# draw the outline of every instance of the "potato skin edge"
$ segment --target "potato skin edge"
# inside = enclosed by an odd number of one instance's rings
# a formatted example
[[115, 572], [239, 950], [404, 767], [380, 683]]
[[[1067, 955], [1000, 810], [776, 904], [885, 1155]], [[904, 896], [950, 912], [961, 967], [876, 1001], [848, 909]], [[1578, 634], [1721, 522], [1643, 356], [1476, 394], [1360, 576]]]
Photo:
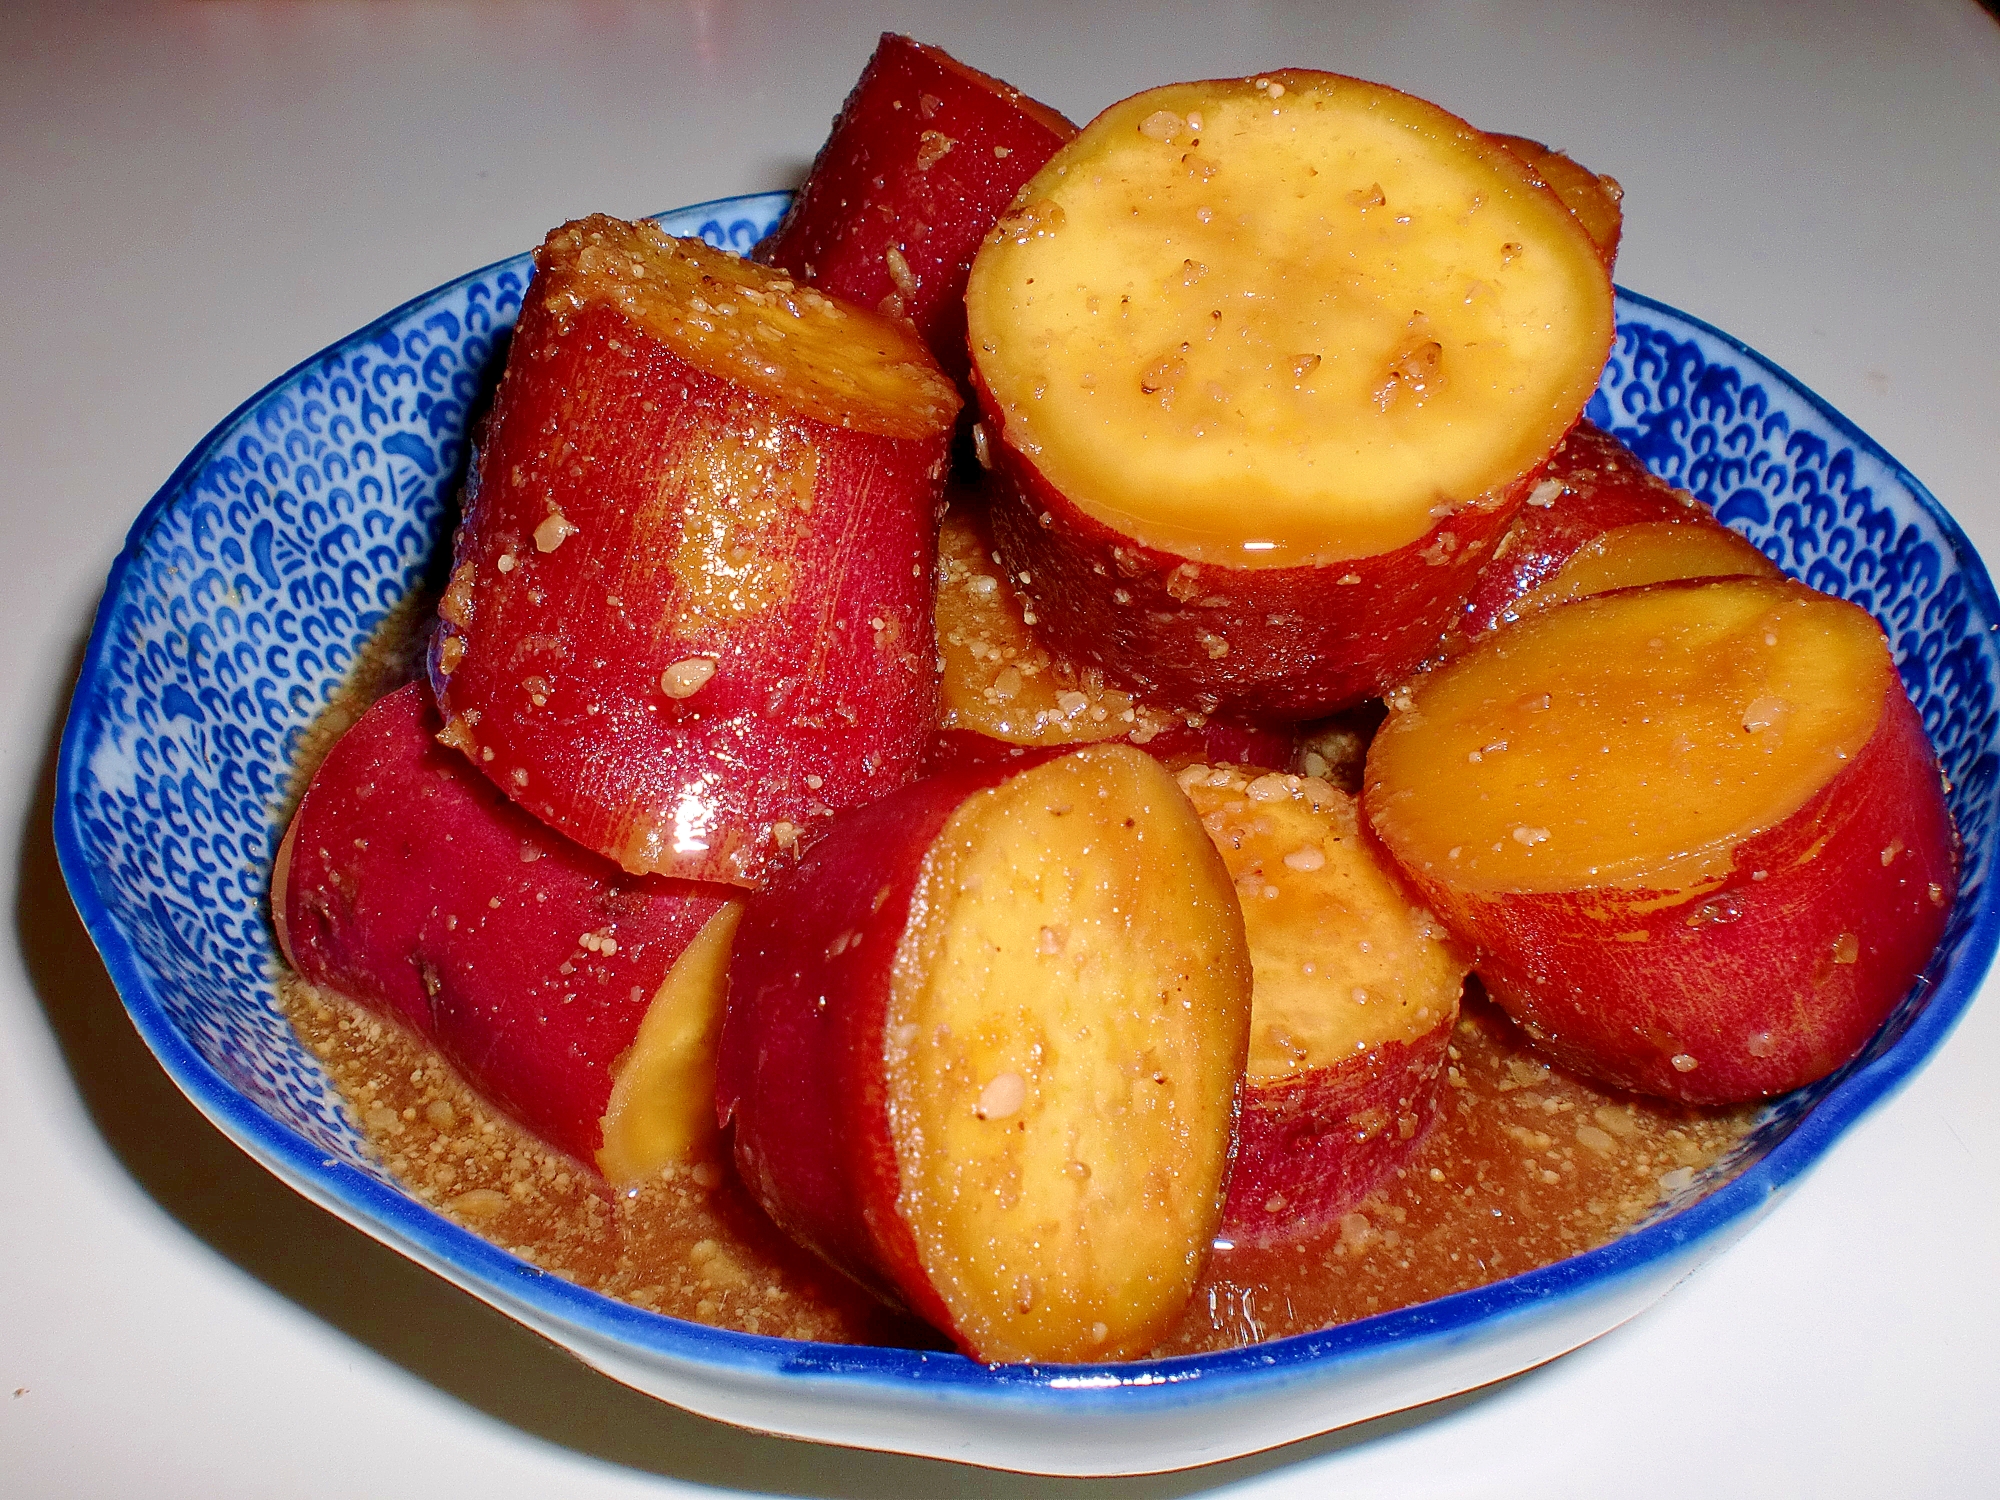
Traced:
[[1092, 663], [1145, 697], [1258, 719], [1299, 720], [1320, 716], [1382, 694], [1441, 653], [1500, 536], [1523, 506], [1536, 471], [1455, 510], [1415, 541], [1389, 553], [1319, 565], [1261, 568], [1205, 563], [1141, 544], [1084, 512], [1058, 490], [1008, 436], [1003, 413], [974, 368], [974, 381], [992, 463], [989, 486], [993, 535], [1006, 570], [1026, 581], [1045, 640], [1076, 661]]

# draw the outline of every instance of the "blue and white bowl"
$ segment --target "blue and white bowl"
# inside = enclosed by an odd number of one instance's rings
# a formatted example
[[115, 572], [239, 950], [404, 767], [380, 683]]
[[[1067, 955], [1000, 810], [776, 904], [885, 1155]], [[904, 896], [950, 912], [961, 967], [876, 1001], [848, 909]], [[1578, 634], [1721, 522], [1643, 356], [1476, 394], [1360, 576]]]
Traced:
[[[1866, 606], [1886, 627], [1904, 680], [1942, 759], [1965, 852], [1961, 897], [1933, 963], [1861, 1058], [1833, 1078], [1769, 1105], [1749, 1138], [1616, 1243], [1549, 1267], [1420, 1306], [1235, 1352], [1122, 1365], [986, 1367], [956, 1355], [810, 1344], [715, 1330], [619, 1304], [536, 1269], [464, 1231], [406, 1195], [371, 1153], [277, 1005], [265, 897], [290, 755], [386, 612], [420, 577], [442, 541], [448, 496], [465, 462], [467, 414], [495, 370], [530, 272], [526, 254], [463, 277], [394, 311], [306, 362], [245, 403], [202, 442], [143, 511], [111, 572], [62, 741], [55, 834], [69, 888], [138, 1029], [179, 1087], [230, 1138], [309, 1198], [631, 1386], [711, 1417], [793, 1436], [1045, 1473], [1149, 1472], [1226, 1459], [1491, 1382], [1577, 1346], [1631, 1316], [1744, 1230], [1859, 1117], [1926, 1061], [1974, 995], [1995, 949], [1996, 594], [1970, 542], [1917, 481], [1825, 403], [1740, 343], [1662, 304], [1621, 292], [1618, 343], [1588, 415], [1629, 442], [1653, 469], [1703, 498], [1792, 575]], [[765, 193], [665, 214], [667, 228], [744, 252], [774, 224], [787, 198]]]

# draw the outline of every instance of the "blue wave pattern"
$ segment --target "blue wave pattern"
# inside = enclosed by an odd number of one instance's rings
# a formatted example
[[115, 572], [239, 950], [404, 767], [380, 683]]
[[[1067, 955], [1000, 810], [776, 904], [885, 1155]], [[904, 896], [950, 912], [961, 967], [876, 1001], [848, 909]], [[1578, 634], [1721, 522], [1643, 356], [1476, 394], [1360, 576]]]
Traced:
[[[137, 949], [173, 1028], [233, 1087], [328, 1155], [389, 1183], [277, 1005], [265, 900], [289, 756], [389, 607], [418, 580], [436, 551], [466, 456], [465, 421], [496, 369], [530, 271], [525, 255], [472, 274], [406, 306], [283, 378], [225, 423], [163, 491], [128, 544], [130, 567], [106, 602], [100, 665], [80, 686], [71, 731], [84, 737], [67, 809], [95, 872], [96, 895]], [[1996, 728], [1994, 627], [1951, 537], [1913, 481], [1864, 438], [1728, 338], [1646, 299], [1621, 294], [1618, 343], [1588, 415], [1626, 440], [1657, 473], [1699, 495], [1791, 574], [1868, 607], [1888, 630], [1903, 677], [1944, 762], [1965, 850], [1963, 894], [1932, 972], [1946, 964], [1971, 932], [1989, 871]], [[786, 200], [775, 193], [662, 216], [668, 229], [744, 252], [773, 228]], [[1775, 1102], [1740, 1149], [1675, 1192], [1653, 1217], [1686, 1205], [1766, 1153], [1839, 1078]], [[1921, 1010], [1930, 986], [1920, 982], [1866, 1054], [1886, 1052]]]
[[[1952, 540], [1914, 493], [1910, 477], [1840, 420], [1783, 383], [1759, 381], [1748, 350], [1657, 305], [1621, 295], [1618, 340], [1587, 416], [1625, 441], [1654, 472], [1697, 495], [1790, 575], [1870, 610], [1887, 634], [1906, 688], [1940, 757], [1963, 846], [1962, 891], [1930, 974], [1941, 972], [1971, 929], [1988, 878], [1996, 775], [1995, 625], [1982, 614]], [[1771, 1104], [1758, 1126], [1734, 1152], [1662, 1202], [1647, 1222], [1672, 1213], [1762, 1155], [1849, 1072], [1888, 1051], [1921, 1011], [1932, 983], [1920, 981], [1850, 1069]]]
[[[466, 422], [497, 371], [532, 268], [524, 254], [440, 288], [294, 370], [232, 417], [168, 484], [143, 531], [127, 540], [131, 566], [107, 609], [100, 671], [79, 690], [94, 695], [70, 810], [96, 872], [98, 893], [157, 978], [157, 992], [174, 1027], [233, 1087], [326, 1152], [389, 1183], [277, 1003], [266, 900], [289, 764], [305, 730], [333, 696], [386, 612], [420, 579], [438, 549], [467, 457]], [[734, 203], [753, 215], [718, 217], [699, 208], [661, 218], [668, 229], [742, 253], [774, 227], [783, 199]]]

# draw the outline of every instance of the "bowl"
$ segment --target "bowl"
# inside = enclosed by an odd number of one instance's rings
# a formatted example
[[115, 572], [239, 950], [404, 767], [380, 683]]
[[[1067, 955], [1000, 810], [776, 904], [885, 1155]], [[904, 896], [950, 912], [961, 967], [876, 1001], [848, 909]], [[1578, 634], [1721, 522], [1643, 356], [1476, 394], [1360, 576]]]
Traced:
[[[1625, 439], [1654, 471], [1699, 495], [1793, 576], [1865, 606], [1879, 619], [1944, 767], [1965, 855], [1961, 894], [1933, 962], [1861, 1056], [1830, 1079], [1766, 1105], [1746, 1139], [1614, 1243], [1530, 1273], [1363, 1321], [1226, 1353], [1106, 1366], [986, 1366], [953, 1354], [793, 1342], [684, 1323], [588, 1292], [497, 1249], [408, 1197], [371, 1152], [279, 1007], [265, 899], [292, 752], [384, 615], [431, 566], [466, 459], [467, 416], [497, 371], [532, 266], [526, 253], [462, 277], [389, 313], [277, 379], [213, 429], [143, 510], [111, 571], [62, 739], [54, 830], [66, 881], [138, 1030], [177, 1085], [234, 1142], [311, 1200], [635, 1389], [717, 1419], [795, 1437], [1055, 1475], [1146, 1473], [1224, 1460], [1473, 1388], [1558, 1356], [1626, 1320], [1751, 1226], [1861, 1116], [1924, 1064], [1975, 994], [2000, 934], [1993, 883], [1998, 600], [1974, 548], [1921, 484], [1835, 410], [1742, 343], [1661, 303], [1621, 290], [1617, 342], [1588, 416]], [[724, 199], [660, 216], [668, 230], [746, 252], [784, 211], [785, 193]]]

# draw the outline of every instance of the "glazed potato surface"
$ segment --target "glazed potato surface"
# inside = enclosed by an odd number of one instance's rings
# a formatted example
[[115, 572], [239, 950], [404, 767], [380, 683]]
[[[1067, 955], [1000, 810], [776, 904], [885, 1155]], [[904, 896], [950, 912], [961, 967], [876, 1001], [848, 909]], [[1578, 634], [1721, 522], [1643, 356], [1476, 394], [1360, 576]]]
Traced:
[[[300, 976], [414, 1027], [490, 1099], [554, 1145], [616, 1177], [650, 1174], [704, 1140], [690, 1105], [712, 1088], [699, 1037], [713, 1025], [721, 991], [679, 965], [729, 906], [726, 889], [629, 875], [534, 820], [435, 738], [441, 726], [424, 685], [414, 682], [383, 698], [338, 741], [309, 786], [290, 825], [273, 874], [273, 918], [281, 949]], [[677, 995], [667, 1006], [694, 1021], [691, 1040], [653, 1016], [660, 997]], [[650, 1025], [657, 1039], [650, 1049], [634, 1043]], [[629, 1067], [650, 1051], [653, 1067]]]
[[979, 243], [1019, 188], [1076, 129], [1055, 111], [930, 46], [887, 32], [864, 69], [780, 226], [756, 251], [757, 259], [795, 272], [811, 285], [912, 325], [952, 377], [963, 380], [967, 366], [963, 291]]
[[1086, 512], [1143, 544], [1204, 561], [1265, 568], [1391, 553], [1431, 531], [1441, 511], [1505, 487], [1553, 448], [1592, 390], [1612, 333], [1610, 282], [1593, 243], [1559, 200], [1511, 153], [1433, 105], [1336, 75], [1287, 70], [1264, 79], [1167, 86], [1112, 106], [1035, 176], [975, 262], [967, 296], [975, 364], [1010, 440]]
[[718, 1075], [718, 1115], [734, 1127], [737, 1167], [760, 1203], [791, 1235], [985, 1360], [1132, 1358], [1162, 1338], [1198, 1277], [1220, 1215], [1249, 1025], [1250, 965], [1226, 871], [1171, 776], [1153, 758], [1126, 746], [1092, 746], [1019, 770], [997, 765], [930, 778], [841, 819], [795, 870], [750, 901], [736, 956]]
[[804, 846], [834, 811], [879, 797], [913, 774], [932, 728], [935, 682], [930, 605], [934, 528], [957, 397], [920, 342], [903, 326], [794, 285], [787, 276], [641, 226], [598, 217], [560, 228], [542, 248], [466, 491], [431, 669], [449, 743], [533, 815], [630, 870], [753, 886]]
[[1864, 611], [1786, 580], [1672, 587], [1588, 599], [1536, 617], [1422, 680], [1379, 732], [1369, 754], [1369, 808], [1375, 827], [1405, 865], [1448, 872], [1453, 887], [1482, 892], [1690, 886], [1725, 874], [1741, 838], [1780, 823], [1823, 787], [1873, 735], [1894, 672], [1879, 628]]
[[629, 223], [597, 214], [553, 234], [536, 266], [547, 304], [559, 320], [595, 305], [610, 306], [693, 366], [741, 383], [794, 414], [846, 429], [897, 438], [926, 438], [952, 421], [959, 399], [916, 337], [894, 319], [856, 318], [852, 308], [696, 239], [675, 239], [649, 220]]
[[1471, 949], [1487, 990], [1549, 1055], [1605, 1084], [1692, 1103], [1731, 1103], [1794, 1089], [1851, 1059], [1913, 984], [1939, 938], [1957, 886], [1956, 846], [1935, 756], [1897, 677], [1881, 629], [1859, 608], [1789, 581], [1737, 577], [1622, 590], [1543, 611], [1496, 634], [1400, 695], [1370, 751], [1364, 800], [1373, 829], [1433, 909]]
[[1051, 761], [965, 803], [928, 854], [898, 959], [886, 1026], [886, 1082], [901, 1185], [897, 1206], [959, 1337], [990, 1358], [1126, 1358], [1156, 1343], [1194, 1286], [1220, 1214], [1249, 1024], [1248, 958], [1225, 874], [1170, 776], [1146, 755], [1106, 746]]
[[1354, 1207], [1369, 1190], [1413, 1155], [1437, 1114], [1439, 1089], [1467, 968], [1442, 927], [1370, 846], [1353, 796], [1313, 777], [1196, 764], [1177, 775], [1234, 880], [1253, 966], [1251, 1044], [1223, 1234], [1235, 1243], [1298, 1241]]

